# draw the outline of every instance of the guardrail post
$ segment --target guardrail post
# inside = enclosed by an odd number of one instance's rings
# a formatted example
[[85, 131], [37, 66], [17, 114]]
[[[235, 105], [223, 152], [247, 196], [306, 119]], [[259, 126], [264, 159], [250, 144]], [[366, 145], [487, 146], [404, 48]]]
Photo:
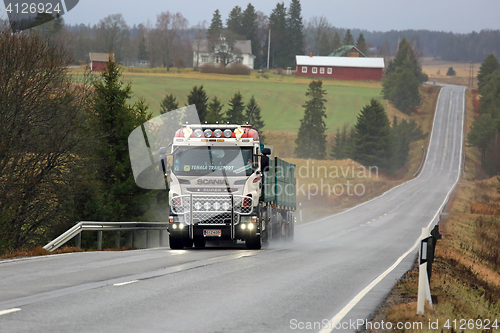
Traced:
[[163, 247], [163, 230], [159, 230], [159, 246], [162, 247]]
[[76, 235], [75, 240], [75, 247], [80, 248], [81, 248], [81, 237], [82, 239], [81, 231]]
[[102, 249], [102, 231], [97, 231], [97, 248], [100, 252]]
[[428, 256], [429, 250], [428, 252], [429, 241], [432, 237], [430, 235], [428, 228], [423, 228], [422, 231], [420, 251], [419, 260], [419, 282], [418, 287], [417, 310], [417, 315], [424, 315], [425, 303], [427, 299], [432, 309], [432, 300], [430, 290], [430, 284], [427, 271], [427, 263], [429, 259]]
[[120, 247], [120, 238], [121, 234], [120, 231], [116, 231], [115, 234], [115, 248], [119, 249]]
[[146, 230], [146, 248], [149, 248], [150, 239], [149, 235], [150, 236], [149, 230]]

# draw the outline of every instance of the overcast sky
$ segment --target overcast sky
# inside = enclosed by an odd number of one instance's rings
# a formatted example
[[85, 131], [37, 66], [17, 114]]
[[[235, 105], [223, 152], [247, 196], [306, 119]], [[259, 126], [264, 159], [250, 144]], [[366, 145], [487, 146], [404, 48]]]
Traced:
[[[314, 16], [325, 16], [333, 26], [344, 28], [357, 28], [372, 31], [382, 31], [416, 29], [421, 29], [467, 33], [487, 29], [500, 30], [500, 0], [343, 0], [301, 0], [303, 20], [307, 20]], [[249, 2], [257, 9], [269, 15], [278, 1], [268, 0], [157, 0], [131, 1], [126, 3], [122, 0], [80, 0], [77, 6], [64, 16], [65, 21], [72, 24], [81, 23], [94, 25], [109, 14], [122, 13], [128, 25], [150, 22], [154, 26], [157, 14], [164, 11], [179, 12], [188, 19], [190, 27], [205, 20], [209, 25], [213, 14], [216, 9], [220, 10], [224, 24], [230, 10], [236, 5], [245, 8]], [[1, 15], [5, 18], [3, 1], [0, 5]], [[290, 0], [285, 0], [285, 6], [289, 6]]]

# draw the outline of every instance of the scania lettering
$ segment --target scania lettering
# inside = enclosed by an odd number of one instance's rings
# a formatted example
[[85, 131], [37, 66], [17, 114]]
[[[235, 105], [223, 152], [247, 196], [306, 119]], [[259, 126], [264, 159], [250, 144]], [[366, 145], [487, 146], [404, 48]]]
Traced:
[[169, 196], [170, 208], [168, 232], [171, 249], [181, 249], [187, 247], [204, 247], [209, 242], [231, 241], [235, 243], [240, 240], [246, 243], [247, 248], [258, 249], [273, 240], [293, 241], [294, 231], [296, 199], [296, 166], [271, 155], [271, 150], [260, 141], [258, 132], [249, 125], [215, 124], [186, 124], [176, 131], [168, 155], [164, 146], [160, 150], [160, 165], [169, 187]]

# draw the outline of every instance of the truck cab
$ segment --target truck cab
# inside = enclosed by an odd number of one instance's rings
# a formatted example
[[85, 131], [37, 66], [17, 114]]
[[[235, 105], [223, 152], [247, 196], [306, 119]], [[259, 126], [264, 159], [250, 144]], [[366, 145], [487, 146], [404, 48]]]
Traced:
[[180, 249], [186, 247], [204, 247], [207, 241], [229, 240], [235, 242], [239, 240], [245, 241], [247, 248], [260, 249], [262, 245], [263, 219], [262, 211], [263, 203], [260, 199], [262, 195], [263, 162], [269, 159], [264, 155], [271, 152], [267, 149], [262, 149], [258, 132], [247, 125], [213, 124], [198, 124], [190, 125], [186, 124], [176, 132], [170, 150], [168, 164], [166, 155], [160, 156], [160, 162], [169, 184], [169, 193], [170, 211], [168, 229], [171, 249]]

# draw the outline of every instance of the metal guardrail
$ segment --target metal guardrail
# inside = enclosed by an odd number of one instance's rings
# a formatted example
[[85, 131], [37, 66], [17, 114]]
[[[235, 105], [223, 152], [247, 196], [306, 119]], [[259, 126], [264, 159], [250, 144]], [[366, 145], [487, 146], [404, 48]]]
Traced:
[[[117, 231], [140, 230], [166, 230], [167, 228], [168, 222], [108, 222], [86, 221], [81, 221], [64, 233], [43, 247], [45, 249], [52, 252], [70, 240], [79, 235], [83, 231]], [[100, 233], [102, 239], [102, 232], [101, 234]]]

